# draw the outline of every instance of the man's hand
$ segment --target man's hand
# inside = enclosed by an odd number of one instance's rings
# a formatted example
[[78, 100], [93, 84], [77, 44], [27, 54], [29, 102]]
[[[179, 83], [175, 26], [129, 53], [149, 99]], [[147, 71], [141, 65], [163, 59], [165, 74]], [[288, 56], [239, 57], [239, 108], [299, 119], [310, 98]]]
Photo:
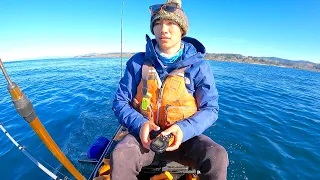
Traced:
[[139, 134], [143, 147], [150, 150], [150, 145], [151, 141], [150, 139], [150, 135], [149, 135], [152, 130], [159, 131], [160, 129], [160, 127], [153, 123], [154, 122], [149, 121], [145, 123], [144, 123], [140, 130], [140, 134]]
[[169, 127], [169, 128], [162, 132], [161, 131], [161, 135], [165, 136], [171, 134], [169, 133], [173, 134], [174, 138], [174, 140], [172, 144], [165, 150], [168, 151], [173, 151], [177, 149], [178, 149], [182, 142], [183, 137], [183, 133], [181, 129], [178, 125], [175, 124]]

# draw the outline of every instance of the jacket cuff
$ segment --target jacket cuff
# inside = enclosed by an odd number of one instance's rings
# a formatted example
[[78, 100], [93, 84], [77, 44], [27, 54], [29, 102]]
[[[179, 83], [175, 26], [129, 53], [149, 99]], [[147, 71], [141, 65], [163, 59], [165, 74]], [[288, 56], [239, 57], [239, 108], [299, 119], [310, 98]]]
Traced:
[[194, 137], [193, 128], [194, 127], [190, 126], [190, 124], [184, 121], [178, 121], [176, 124], [179, 126], [183, 133], [183, 136], [182, 143], [192, 138], [193, 137]]
[[133, 125], [134, 128], [133, 128], [131, 133], [136, 137], [140, 139], [140, 130], [144, 123], [148, 122], [149, 120], [145, 117], [144, 117], [136, 123], [134, 124]]

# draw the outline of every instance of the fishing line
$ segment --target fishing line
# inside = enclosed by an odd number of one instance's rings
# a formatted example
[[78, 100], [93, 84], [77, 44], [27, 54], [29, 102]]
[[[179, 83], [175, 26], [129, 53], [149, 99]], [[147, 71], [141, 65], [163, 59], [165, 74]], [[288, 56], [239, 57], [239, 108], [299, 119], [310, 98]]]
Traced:
[[22, 153], [26, 156], [39, 168], [53, 179], [58, 180], [59, 178], [52, 172], [47, 168], [44, 166], [37, 160], [27, 151], [26, 152], [26, 148], [20, 145], [6, 130], [2, 124], [1, 122], [0, 124], [0, 128], [3, 132], [11, 141]]
[[48, 163], [44, 160], [41, 158], [39, 158], [40, 160], [41, 161], [48, 166], [53, 170], [55, 170], [53, 171], [57, 174], [59, 174], [63, 177], [65, 178], [63, 179], [67, 178], [68, 179], [72, 179], [70, 178], [66, 175], [59, 171], [60, 167], [55, 168]]
[[122, 44], [123, 40], [123, 18], [124, 4], [124, 0], [122, 0], [121, 16], [121, 26], [120, 24], [121, 28], [120, 26], [121, 41], [121, 59], [120, 57], [121, 61], [120, 80], [122, 77], [122, 70], [123, 72], [122, 68], [122, 64], [123, 52], [123, 42]]
[[[59, 167], [55, 168], [51, 165], [45, 161], [45, 160], [40, 157], [38, 157], [38, 160], [45, 164], [49, 167], [50, 167], [53, 172], [55, 172], [56, 175], [59, 174], [65, 178], [63, 179], [67, 178], [68, 179], [72, 179], [70, 178], [64, 174], [59, 171], [58, 168], [61, 168]], [[23, 146], [23, 149], [25, 149], [29, 151], [32, 156], [33, 153], [32, 152], [34, 151], [26, 146]]]

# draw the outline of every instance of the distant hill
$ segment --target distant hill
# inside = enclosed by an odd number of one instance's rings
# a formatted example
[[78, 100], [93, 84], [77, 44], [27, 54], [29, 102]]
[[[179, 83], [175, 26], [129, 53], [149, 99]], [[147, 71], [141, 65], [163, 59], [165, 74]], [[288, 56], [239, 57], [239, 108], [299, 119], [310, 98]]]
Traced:
[[290, 60], [281, 58], [273, 57], [262, 57], [265, 58], [272, 60], [281, 62], [286, 63], [296, 62], [301, 63], [301, 62], [304, 63], [310, 63], [310, 61], [302, 60]]
[[[290, 68], [294, 68], [308, 70], [320, 72], [320, 64], [314, 63], [309, 61], [301, 60], [295, 61], [281, 58], [273, 57], [262, 57], [244, 56], [240, 54], [215, 53], [207, 53], [205, 57], [205, 59], [210, 60], [220, 61], [237, 62], [255, 64], [261, 64], [274, 66], [278, 66]], [[100, 58], [98, 57], [105, 58], [118, 58], [120, 57], [120, 53], [93, 53], [89, 54], [76, 56], [73, 58]], [[135, 53], [123, 53], [123, 57], [128, 58], [132, 57]]]
[[[89, 54], [88, 54], [76, 56], [73, 58], [119, 58], [121, 54], [119, 53], [91, 53]], [[124, 53], [123, 52], [122, 57], [128, 58], [132, 57], [135, 53], [126, 53], [128, 52]]]
[[291, 68], [295, 68], [320, 72], [320, 64], [315, 63], [308, 61], [301, 60], [299, 61], [295, 61], [281, 58], [273, 57], [262, 57], [244, 56], [240, 54], [230, 54], [212, 53], [208, 53], [205, 58], [210, 60], [227, 61], [238, 62], [256, 64], [262, 64], [269, 65], [286, 67]]

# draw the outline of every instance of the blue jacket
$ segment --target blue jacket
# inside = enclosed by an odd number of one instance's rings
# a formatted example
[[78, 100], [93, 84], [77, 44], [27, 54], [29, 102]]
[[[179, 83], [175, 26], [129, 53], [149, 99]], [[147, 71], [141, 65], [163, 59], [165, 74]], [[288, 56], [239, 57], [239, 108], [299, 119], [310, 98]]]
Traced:
[[215, 81], [209, 64], [204, 60], [205, 52], [205, 47], [196, 39], [188, 37], [184, 37], [182, 40], [185, 46], [183, 54], [181, 59], [166, 68], [158, 58], [155, 49], [156, 42], [155, 39], [151, 40], [147, 34], [146, 39], [146, 52], [141, 52], [136, 54], [128, 60], [123, 78], [120, 81], [113, 103], [113, 110], [120, 124], [128, 128], [129, 132], [139, 138], [140, 127], [149, 120], [144, 117], [131, 106], [131, 100], [135, 97], [137, 89], [141, 79], [142, 70], [142, 66], [146, 58], [149, 59], [157, 71], [161, 80], [169, 73], [173, 70], [177, 68], [188, 66], [185, 72], [185, 76], [190, 81], [186, 80], [187, 91], [195, 97], [198, 107], [198, 112], [189, 118], [183, 120], [176, 123], [181, 129], [183, 133], [183, 142], [184, 142], [195, 136], [200, 135], [218, 119], [218, 93], [215, 85]]

